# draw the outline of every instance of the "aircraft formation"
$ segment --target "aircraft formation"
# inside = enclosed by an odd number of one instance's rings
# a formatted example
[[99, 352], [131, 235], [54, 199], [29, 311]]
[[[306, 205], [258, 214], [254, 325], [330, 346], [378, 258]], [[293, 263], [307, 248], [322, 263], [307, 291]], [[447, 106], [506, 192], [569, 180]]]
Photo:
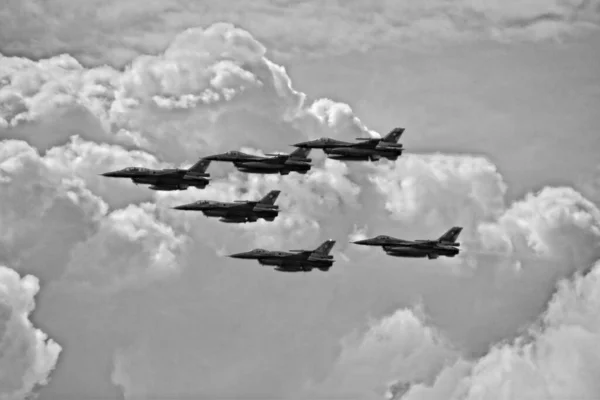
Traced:
[[[131, 179], [134, 183], [149, 185], [149, 189], [159, 191], [187, 190], [190, 186], [203, 190], [210, 182], [210, 175], [206, 171], [212, 162], [230, 162], [238, 171], [247, 173], [288, 175], [292, 172], [304, 175], [312, 169], [310, 153], [313, 149], [321, 149], [328, 158], [341, 161], [377, 161], [383, 158], [394, 161], [403, 154], [404, 148], [398, 141], [404, 132], [405, 128], [395, 128], [382, 138], [357, 138], [355, 142], [348, 142], [326, 137], [294, 144], [297, 149], [290, 153], [269, 153], [264, 156], [253, 155], [237, 151], [230, 151], [201, 158], [198, 162], [186, 169], [154, 169], [138, 167], [129, 167], [116, 171], [100, 174], [106, 177]], [[251, 223], [259, 220], [274, 221], [279, 214], [279, 207], [275, 204], [281, 192], [277, 190], [272, 190], [262, 198], [257, 200], [238, 200], [231, 202], [225, 202], [210, 200], [203, 200], [172, 207], [177, 210], [202, 212], [206, 217], [218, 218], [223, 223]], [[275, 270], [283, 272], [309, 272], [316, 268], [322, 271], [328, 271], [335, 261], [330, 252], [337, 241], [329, 239], [313, 250], [272, 251], [260, 249], [230, 255], [231, 258], [251, 260], [256, 260], [262, 265], [275, 267]], [[457, 240], [463, 227], [452, 227], [437, 240], [406, 240], [384, 235], [352, 242], [357, 245], [378, 246], [389, 256], [400, 257], [436, 259], [441, 256], [454, 257], [460, 252]]]

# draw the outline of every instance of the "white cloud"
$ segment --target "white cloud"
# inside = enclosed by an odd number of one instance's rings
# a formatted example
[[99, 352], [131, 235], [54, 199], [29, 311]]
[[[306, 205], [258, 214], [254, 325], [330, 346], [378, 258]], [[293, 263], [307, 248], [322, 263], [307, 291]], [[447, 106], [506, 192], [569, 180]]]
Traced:
[[0, 400], [14, 400], [25, 399], [35, 390], [38, 385], [45, 385], [51, 372], [55, 367], [62, 348], [42, 331], [34, 327], [29, 319], [29, 315], [35, 307], [35, 296], [39, 290], [39, 282], [37, 278], [31, 275], [20, 277], [18, 273], [4, 266], [0, 266]]
[[[307, 377], [313, 378], [335, 358], [331, 351], [341, 334], [363, 322], [365, 314], [386, 315], [404, 293], [394, 285], [413, 285], [432, 321], [425, 324], [409, 311], [401, 310], [372, 327], [363, 340], [348, 341], [322, 388], [317, 382], [311, 390], [357, 392], [367, 396], [382, 395], [389, 382], [408, 374], [394, 389], [398, 393], [415, 383], [431, 384], [440, 370], [436, 388], [452, 385], [452, 376], [464, 376], [470, 362], [462, 360], [448, 370], [443, 365], [463, 355], [448, 343], [457, 337], [475, 343], [460, 349], [468, 355], [512, 335], [538, 313], [558, 279], [583, 270], [598, 258], [599, 210], [574, 190], [563, 188], [547, 189], [506, 206], [506, 185], [494, 165], [484, 158], [461, 155], [406, 155], [395, 163], [349, 164], [323, 159], [321, 152], [315, 152], [315, 166], [308, 175], [264, 176], [235, 173], [230, 165], [210, 166], [215, 179], [206, 189], [172, 193], [155, 193], [127, 182], [98, 177], [98, 173], [131, 165], [157, 167], [188, 164], [206, 153], [239, 148], [259, 148], [264, 151], [285, 150], [291, 142], [323, 135], [348, 138], [378, 134], [366, 128], [347, 105], [321, 99], [309, 105], [306, 95], [295, 90], [284, 68], [265, 58], [265, 47], [247, 32], [224, 23], [202, 29], [191, 29], [178, 35], [160, 54], [138, 56], [122, 71], [107, 67], [87, 69], [68, 55], [38, 61], [1, 57], [0, 113], [6, 125], [0, 132], [5, 140], [0, 148], [0, 240], [7, 251], [3, 256], [18, 270], [29, 267], [41, 275], [81, 289], [103, 289], [119, 300], [140, 301], [133, 317], [120, 309], [113, 312], [136, 346], [118, 352], [113, 378], [127, 394], [176, 393], [184, 386], [191, 393], [207, 388], [217, 393], [226, 387], [237, 393], [287, 393]], [[216, 256], [223, 252], [244, 251], [252, 246], [270, 248], [311, 248], [327, 237], [340, 240], [356, 233], [356, 226], [369, 226], [369, 234], [394, 226], [402, 228], [402, 236], [416, 239], [442, 233], [452, 225], [464, 226], [464, 251], [449, 271], [447, 259], [415, 272], [412, 264], [399, 266], [380, 252], [361, 252], [373, 260], [341, 258], [330, 274], [282, 275], [239, 266]], [[230, 200], [256, 198], [273, 189], [280, 189], [281, 216], [274, 221], [234, 226], [207, 219], [197, 213], [174, 211], [168, 207], [200, 199]], [[449, 19], [443, 16], [449, 6], [429, 8], [412, 4], [425, 30], [428, 22]], [[186, 372], [209, 365], [210, 374], [186, 374], [173, 370], [169, 362], [187, 366]], [[85, 292], [65, 290], [63, 294], [76, 301]], [[404, 362], [407, 354], [418, 359], [418, 369]], [[143, 292], [148, 283], [169, 276], [168, 280]], [[375, 288], [373, 300], [362, 289]], [[223, 346], [222, 353], [213, 352], [215, 343]], [[149, 2], [146, 10], [163, 7]], [[189, 320], [201, 321], [190, 330]], [[522, 270], [506, 268], [517, 262]], [[346, 250], [341, 241], [334, 251]], [[382, 334], [390, 344], [378, 342]]]
[[[8, 251], [4, 257], [18, 269], [25, 268], [32, 270], [44, 278], [55, 279], [63, 275], [65, 266], [70, 277], [74, 271], [86, 271], [77, 278], [83, 283], [111, 290], [124, 284], [131, 284], [142, 281], [147, 277], [169, 273], [175, 269], [174, 256], [184, 243], [182, 237], [157, 219], [152, 206], [133, 206], [108, 213], [106, 202], [86, 188], [84, 179], [88, 174], [80, 167], [81, 178], [56, 160], [57, 150], [42, 157], [28, 145], [19, 141], [3, 141], [0, 156], [0, 216], [3, 223], [0, 227], [0, 239]], [[71, 150], [66, 146], [66, 154]]]
[[[417, 310], [402, 309], [372, 325], [362, 338], [348, 337], [343, 340], [342, 351], [327, 380], [319, 385], [318, 389], [309, 395], [318, 398], [335, 395], [351, 398], [372, 399], [382, 399], [390, 384], [394, 383], [397, 388], [416, 383], [433, 383], [436, 376], [443, 367], [456, 361], [459, 355], [441, 334], [434, 329], [425, 325], [422, 320], [423, 315]], [[400, 376], [401, 382], [397, 382]]]
[[496, 346], [487, 354], [467, 367], [466, 363], [462, 361], [442, 371], [434, 384], [416, 384], [406, 393], [395, 398], [404, 400], [433, 399], [563, 399], [567, 398], [596, 399], [600, 391], [597, 377], [600, 372], [600, 353], [597, 344], [600, 339], [600, 321], [597, 310], [600, 305], [600, 263], [589, 274], [577, 276], [572, 282], [562, 281], [542, 318], [540, 327], [511, 343]]
[[48, 4], [32, 1], [8, 1], [0, 13], [0, 34], [5, 40], [0, 50], [6, 54], [25, 54], [33, 58], [41, 58], [67, 52], [88, 64], [123, 66], [140, 54], [155, 54], [163, 51], [178, 33], [190, 27], [205, 26], [220, 21], [229, 21], [250, 30], [278, 56], [311, 56], [362, 50], [374, 47], [431, 43], [480, 38], [492, 38], [500, 40], [537, 40], [557, 37], [597, 26], [599, 18], [597, 1], [526, 0], [496, 1], [479, 2], [470, 0], [454, 1], [435, 0], [398, 2], [390, 0], [367, 1], [363, 0], [329, 2], [325, 5], [317, 1], [299, 3], [295, 1], [257, 1], [250, 4], [234, 0], [225, 3], [218, 0], [209, 0], [199, 3], [180, 0], [142, 2], [134, 0], [122, 1], [87, 0], [76, 3], [60, 0]]
[[506, 186], [495, 165], [484, 158], [465, 155], [449, 155], [436, 154], [432, 155], [404, 155], [401, 161], [373, 170], [370, 179], [386, 200], [385, 205], [392, 217], [404, 223], [418, 223], [427, 227], [432, 226], [440, 230], [459, 224], [465, 227], [465, 231], [472, 230], [479, 222], [496, 219], [504, 208], [504, 198]]
[[[116, 143], [146, 150], [169, 162], [193, 161], [209, 152], [227, 150], [235, 137], [237, 146], [253, 145], [268, 151], [289, 149], [289, 144], [308, 136], [341, 132], [348, 127], [355, 129], [357, 135], [369, 132], [352, 113], [350, 107], [321, 99], [310, 107], [305, 107], [305, 95], [293, 89], [285, 69], [264, 57], [265, 48], [247, 32], [231, 25], [221, 23], [202, 29], [190, 29], [178, 35], [162, 54], [155, 56], [139, 56], [122, 72], [106, 67], [85, 69], [70, 56], [65, 55], [35, 62], [24, 59], [1, 57], [3, 86], [0, 90], [0, 111], [7, 127], [0, 134], [4, 137], [26, 140], [41, 150], [64, 143], [74, 134], [73, 129], [53, 129], [50, 138], [44, 126], [36, 128], [40, 120], [61, 118], [68, 121], [91, 113], [99, 119], [104, 129], [82, 129], [75, 132], [89, 141]], [[249, 122], [257, 127], [250, 133], [247, 128]]]
[[[399, 381], [390, 387], [395, 399], [462, 399], [557, 398], [578, 397], [590, 399], [599, 394], [595, 379], [587, 378], [597, 373], [600, 354], [590, 349], [600, 331], [600, 326], [591, 312], [596, 306], [600, 264], [586, 277], [576, 277], [574, 283], [562, 283], [543, 318], [544, 328], [525, 335], [512, 344], [499, 344], [480, 359], [470, 360], [477, 352], [476, 343], [483, 340], [491, 344], [510, 338], [535, 317], [559, 280], [588, 272], [592, 264], [600, 258], [600, 209], [571, 188], [546, 188], [506, 207], [503, 203], [505, 185], [493, 166], [486, 160], [479, 158], [435, 155], [417, 160], [407, 158], [395, 180], [388, 169], [373, 173], [371, 179], [386, 198], [388, 212], [410, 232], [418, 225], [437, 227], [456, 225], [469, 227], [460, 241], [466, 244], [459, 267], [463, 269], [469, 265], [476, 268], [459, 280], [460, 289], [441, 298], [423, 293], [425, 308], [432, 311], [430, 325], [443, 326], [453, 318], [452, 325], [480, 326], [462, 337], [461, 351], [455, 350], [445, 342], [436, 347], [439, 357], [431, 359], [424, 355], [411, 364], [417, 371], [429, 367], [423, 377], [416, 379], [389, 360], [407, 360], [405, 345], [415, 330], [401, 321], [417, 318], [404, 310], [382, 320], [378, 329], [368, 330], [362, 339], [345, 346], [330, 376], [317, 386], [321, 390], [358, 395], [362, 398], [381, 398], [385, 391], [381, 388], [395, 378]], [[431, 343], [431, 332], [417, 320], [420, 329], [417, 336], [421, 342]], [[390, 330], [383, 341], [379, 331], [390, 325], [394, 320], [398, 330]], [[435, 303], [451, 297], [454, 304], [447, 307]], [[463, 312], [450, 310], [458, 307], [469, 307]], [[407, 343], [406, 348], [422, 349]], [[455, 361], [447, 367], [442, 361]], [[361, 362], [347, 362], [357, 357]], [[510, 268], [516, 262], [521, 268]]]

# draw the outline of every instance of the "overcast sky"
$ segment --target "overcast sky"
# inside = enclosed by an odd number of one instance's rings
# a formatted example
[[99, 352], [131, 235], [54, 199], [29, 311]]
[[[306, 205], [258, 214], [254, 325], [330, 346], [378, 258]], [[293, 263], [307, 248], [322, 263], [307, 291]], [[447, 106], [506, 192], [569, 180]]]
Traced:
[[[600, 69], [599, 1], [413, 1], [252, 1], [123, 1], [9, 0], [0, 12], [0, 399], [23, 399], [33, 392], [42, 400], [226, 398], [329, 399], [597, 399], [600, 395], [600, 263]], [[205, 189], [162, 193], [97, 174], [128, 166], [162, 167], [189, 166], [203, 155], [230, 150], [290, 151], [289, 144], [323, 136], [346, 139], [386, 133], [395, 127], [407, 128], [401, 141], [409, 151], [395, 162], [353, 163], [326, 160], [319, 150], [313, 152], [314, 167], [308, 175], [247, 176], [228, 165], [210, 165], [212, 183]], [[235, 226], [169, 207], [201, 199], [232, 200], [259, 198], [274, 188], [282, 191], [278, 204], [284, 210], [275, 221]], [[327, 238], [336, 239], [334, 267], [328, 273], [283, 274], [255, 262], [230, 259], [222, 255], [259, 247], [276, 250], [314, 248]], [[417, 260], [386, 257], [380, 249], [350, 245], [354, 238], [386, 234], [408, 239], [435, 239], [452, 226], [463, 226], [461, 255], [453, 259]]]

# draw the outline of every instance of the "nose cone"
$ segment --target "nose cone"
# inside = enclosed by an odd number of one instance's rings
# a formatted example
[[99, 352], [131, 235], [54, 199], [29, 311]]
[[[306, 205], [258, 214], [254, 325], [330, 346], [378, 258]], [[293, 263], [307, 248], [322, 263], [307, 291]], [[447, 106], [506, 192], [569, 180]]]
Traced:
[[108, 177], [116, 177], [114, 178], [129, 177], [121, 171], [114, 171], [112, 172], [108, 172], [100, 174], [101, 176]]
[[198, 210], [199, 208], [192, 203], [192, 204], [179, 205], [179, 206], [172, 207], [172, 209], [179, 210]]
[[300, 148], [315, 148], [319, 147], [318, 142], [317, 142], [313, 140], [313, 141], [300, 142], [292, 145], [292, 146]]
[[237, 253], [229, 255], [228, 257], [232, 258], [241, 259], [252, 259], [254, 258], [251, 252], [243, 252], [241, 253]]
[[224, 153], [220, 154], [217, 154], [208, 156], [203, 158], [204, 160], [211, 161], [233, 161], [237, 159], [237, 157]]
[[352, 243], [356, 244], [361, 245], [371, 245], [369, 246], [377, 245], [376, 241], [373, 239], [365, 239], [361, 240], [355, 241]]

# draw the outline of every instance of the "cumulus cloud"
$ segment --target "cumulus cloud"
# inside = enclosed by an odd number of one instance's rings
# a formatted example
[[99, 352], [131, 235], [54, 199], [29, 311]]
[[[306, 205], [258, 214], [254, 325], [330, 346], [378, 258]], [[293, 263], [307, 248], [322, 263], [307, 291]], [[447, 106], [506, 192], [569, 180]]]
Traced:
[[[142, 277], [175, 270], [173, 259], [184, 240], [168, 226], [156, 219], [152, 206], [134, 206], [109, 212], [107, 204], [85, 186], [85, 171], [81, 177], [58, 162], [54, 151], [43, 157], [33, 148], [21, 141], [4, 141], [0, 153], [0, 216], [3, 223], [0, 227], [0, 238], [7, 251], [4, 257], [18, 269], [27, 268], [48, 279], [57, 279], [67, 270], [86, 270], [80, 277], [83, 282], [102, 287], [112, 287], [111, 283], [138, 282]], [[108, 282], [93, 276], [93, 270], [109, 278]], [[69, 148], [65, 148], [65, 154], [69, 155]], [[132, 280], [130, 274], [137, 278]]]
[[[370, 328], [359, 341], [347, 341], [330, 376], [316, 387], [338, 393], [358, 394], [362, 398], [382, 398], [385, 392], [382, 386], [395, 380], [388, 394], [395, 399], [480, 398], [594, 398], [599, 392], [595, 380], [587, 378], [587, 371], [597, 371], [598, 361], [591, 344], [598, 333], [595, 319], [588, 310], [594, 310], [599, 264], [588, 274], [593, 263], [600, 258], [600, 209], [572, 188], [545, 188], [507, 206], [503, 203], [505, 186], [492, 164], [481, 158], [434, 155], [421, 158], [419, 168], [411, 169], [416, 161], [407, 157], [401, 171], [396, 183], [384, 168], [370, 178], [386, 199], [387, 210], [392, 218], [400, 221], [407, 232], [412, 232], [419, 223], [428, 228], [456, 225], [469, 227], [464, 236], [460, 278], [450, 276], [460, 287], [446, 286], [444, 295], [422, 292], [422, 301], [430, 317], [427, 325], [404, 309], [382, 320], [376, 329]], [[443, 330], [435, 358], [423, 355], [413, 362], [404, 349], [423, 349], [422, 345], [410, 345], [415, 326], [419, 327], [417, 336], [422, 343], [432, 343], [428, 324]], [[536, 323], [511, 344], [501, 344], [534, 322], [560, 280], [565, 277], [542, 319], [541, 327]], [[402, 363], [390, 367], [391, 359], [409, 362], [418, 371], [430, 367], [422, 377], [415, 377], [401, 368]], [[464, 326], [459, 331], [460, 342], [455, 348], [444, 337], [447, 333], [456, 338], [456, 326]], [[493, 348], [479, 357], [478, 343]], [[388, 330], [382, 337], [381, 330], [394, 325], [398, 330]], [[443, 303], [451, 300], [453, 305], [446, 307]]]
[[[170, 167], [195, 162], [200, 155], [232, 149], [286, 150], [291, 140], [328, 136], [347, 138], [379, 135], [364, 125], [347, 106], [324, 98], [309, 104], [306, 95], [294, 89], [286, 70], [268, 59], [266, 47], [246, 31], [228, 24], [185, 30], [146, 55], [137, 56], [122, 70], [106, 67], [87, 68], [69, 54], [37, 61], [11, 57], [1, 57], [0, 115], [2, 119], [0, 157], [0, 241], [6, 252], [2, 255], [16, 270], [31, 269], [41, 277], [86, 290], [62, 292], [72, 301], [96, 288], [114, 295], [110, 318], [97, 320], [95, 327], [115, 318], [126, 332], [109, 351], [118, 350], [112, 379], [127, 395], [192, 393], [248, 393], [284, 395], [294, 389], [301, 393], [305, 378], [313, 381], [309, 393], [358, 393], [365, 396], [383, 396], [390, 383], [395, 397], [422, 387], [452, 387], [455, 376], [467, 376], [483, 349], [514, 335], [540, 313], [559, 279], [584, 271], [599, 257], [600, 215], [597, 207], [570, 188], [548, 188], [506, 205], [506, 185], [493, 163], [482, 157], [462, 155], [404, 155], [399, 161], [365, 165], [332, 161], [315, 152], [315, 165], [308, 175], [261, 176], [236, 173], [230, 165], [210, 165], [214, 179], [206, 189], [171, 193], [155, 193], [126, 181], [97, 177], [98, 173], [129, 166]], [[347, 253], [328, 274], [281, 275], [220, 258], [220, 254], [254, 248], [313, 248], [328, 236], [335, 239], [383, 233], [417, 239], [438, 236], [453, 225], [463, 226], [463, 253], [449, 264], [447, 259], [420, 269], [420, 260], [405, 265], [369, 248], [352, 254], [341, 242], [334, 250]], [[280, 189], [281, 214], [275, 221], [233, 226], [168, 207], [200, 199], [231, 200], [259, 198], [271, 189]], [[334, 354], [339, 337], [363, 324], [366, 316], [377, 318], [388, 317], [342, 343], [341, 354]], [[404, 307], [389, 316], [398, 303], [419, 300], [430, 321]], [[447, 5], [429, 15], [434, 22], [447, 12]], [[178, 373], [173, 363], [194, 374]], [[101, 328], [94, 333], [106, 339]]]
[[496, 346], [480, 359], [468, 362], [463, 360], [442, 370], [434, 383], [419, 383], [413, 386], [405, 393], [400, 393], [393, 398], [405, 400], [430, 399], [536, 399], [540, 398], [555, 399], [571, 398], [586, 399], [596, 399], [600, 390], [597, 379], [600, 363], [600, 354], [596, 344], [600, 337], [600, 320], [596, 311], [599, 306], [600, 274], [600, 264], [596, 264], [595, 268], [587, 275], [577, 275], [573, 281], [562, 281], [540, 321], [540, 327], [534, 328], [526, 335], [513, 342]]
[[[418, 310], [400, 309], [393, 314], [372, 325], [362, 338], [354, 337], [347, 337], [343, 340], [341, 354], [332, 369], [331, 374], [313, 395], [315, 397], [323, 397], [335, 392], [337, 397], [344, 395], [351, 398], [372, 399], [382, 398], [391, 383], [397, 388], [416, 383], [433, 383], [438, 373], [445, 365], [452, 364], [457, 360], [458, 354], [441, 334], [434, 329], [425, 325], [422, 313]], [[402, 377], [399, 383], [397, 377]]]
[[255, 34], [277, 56], [318, 56], [391, 45], [460, 40], [484, 37], [505, 40], [523, 39], [536, 40], [557, 37], [597, 26], [599, 19], [598, 1], [527, 0], [489, 1], [484, 3], [467, 0], [458, 1], [398, 2], [385, 0], [371, 1], [332, 1], [324, 5], [318, 2], [299, 2], [288, 0], [275, 2], [257, 1], [250, 4], [234, 0], [224, 3], [217, 0], [211, 0], [200, 3], [178, 0], [154, 2], [88, 0], [76, 3], [61, 0], [46, 4], [33, 1], [12, 0], [8, 2], [0, 13], [0, 35], [5, 39], [0, 51], [6, 54], [43, 58], [66, 52], [74, 55], [86, 64], [124, 66], [139, 54], [155, 54], [164, 50], [178, 33], [190, 27], [210, 24], [225, 20], [241, 25]]
[[[337, 136], [349, 129], [358, 135], [373, 134], [353, 114], [349, 106], [322, 99], [309, 106], [305, 104], [305, 95], [293, 89], [285, 69], [265, 58], [265, 47], [247, 32], [229, 24], [219, 23], [205, 29], [197, 28], [187, 30], [177, 36], [162, 54], [154, 56], [146, 55], [136, 58], [123, 72], [107, 67], [87, 69], [68, 54], [36, 62], [21, 58], [1, 57], [1, 79], [4, 83], [0, 89], [0, 117], [5, 127], [0, 129], [0, 137], [26, 140], [41, 150], [66, 143], [74, 133], [89, 141], [111, 143], [145, 150], [168, 162], [194, 161], [200, 156], [210, 152], [227, 150], [234, 138], [239, 147], [259, 144], [265, 151], [286, 150], [292, 140], [328, 134]], [[102, 129], [48, 129], [46, 119], [67, 121], [92, 115], [97, 118]], [[250, 133], [247, 128], [248, 123], [256, 127]]]
[[29, 315], [35, 307], [35, 296], [39, 290], [39, 280], [30, 274], [21, 278], [17, 272], [4, 266], [0, 266], [0, 398], [4, 400], [17, 400], [26, 398], [40, 385], [45, 385], [48, 381], [49, 375], [55, 367], [62, 347], [40, 330], [35, 328], [29, 319]]

